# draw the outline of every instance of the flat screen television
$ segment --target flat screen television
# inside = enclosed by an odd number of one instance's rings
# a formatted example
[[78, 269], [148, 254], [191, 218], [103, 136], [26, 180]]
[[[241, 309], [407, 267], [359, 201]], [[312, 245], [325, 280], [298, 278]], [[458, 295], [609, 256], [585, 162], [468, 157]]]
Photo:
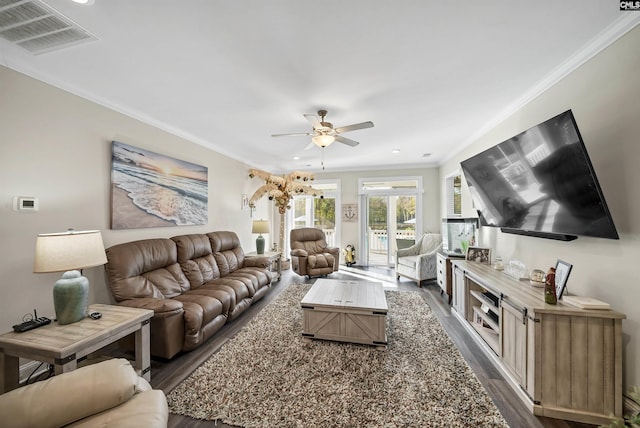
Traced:
[[500, 227], [503, 232], [563, 240], [573, 240], [579, 235], [615, 239], [619, 238], [571, 109], [560, 114], [466, 160], [462, 162], [461, 166], [482, 226]]

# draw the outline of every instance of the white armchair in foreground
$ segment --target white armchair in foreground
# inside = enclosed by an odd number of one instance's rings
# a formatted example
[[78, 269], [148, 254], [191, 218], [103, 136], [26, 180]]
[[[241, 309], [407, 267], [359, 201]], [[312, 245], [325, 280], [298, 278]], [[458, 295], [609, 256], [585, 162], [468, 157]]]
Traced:
[[415, 244], [407, 248], [397, 250], [395, 260], [395, 268], [397, 279], [402, 276], [415, 281], [421, 287], [421, 281], [431, 279], [435, 279], [437, 275], [437, 269], [436, 252], [442, 248], [442, 238], [440, 233], [425, 233], [417, 240]]

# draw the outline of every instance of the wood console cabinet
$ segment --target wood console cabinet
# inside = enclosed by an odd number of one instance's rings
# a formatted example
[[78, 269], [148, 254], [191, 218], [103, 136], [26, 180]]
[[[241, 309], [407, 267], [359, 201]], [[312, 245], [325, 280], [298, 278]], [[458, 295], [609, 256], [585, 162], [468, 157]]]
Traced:
[[497, 367], [501, 369], [516, 392], [536, 415], [594, 424], [609, 424], [611, 415], [622, 416], [623, 410], [622, 387], [622, 321], [626, 315], [612, 310], [585, 310], [565, 304], [560, 300], [556, 306], [544, 303], [543, 289], [531, 286], [528, 281], [519, 281], [487, 265], [461, 260], [453, 260], [453, 311], [481, 344]]
[[452, 305], [453, 292], [452, 269], [451, 260], [464, 258], [464, 255], [456, 256], [449, 255], [439, 252], [437, 254], [437, 283], [441, 289], [441, 293], [446, 293], [448, 297], [448, 303]]

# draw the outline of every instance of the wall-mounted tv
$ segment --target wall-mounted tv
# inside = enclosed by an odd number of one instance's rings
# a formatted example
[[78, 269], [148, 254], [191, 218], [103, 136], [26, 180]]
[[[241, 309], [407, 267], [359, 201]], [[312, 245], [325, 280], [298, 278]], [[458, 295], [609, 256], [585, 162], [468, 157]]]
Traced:
[[618, 235], [572, 112], [568, 110], [462, 162], [461, 166], [482, 226], [501, 227], [503, 232], [570, 241], [580, 235], [613, 239], [619, 239]]

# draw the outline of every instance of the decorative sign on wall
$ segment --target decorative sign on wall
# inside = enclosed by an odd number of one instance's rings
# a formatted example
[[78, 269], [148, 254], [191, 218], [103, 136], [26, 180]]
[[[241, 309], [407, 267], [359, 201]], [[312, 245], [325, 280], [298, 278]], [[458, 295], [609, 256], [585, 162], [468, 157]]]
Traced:
[[357, 204], [343, 204], [342, 207], [342, 218], [344, 222], [356, 222], [358, 219], [358, 211]]
[[111, 194], [112, 198], [111, 229], [123, 229], [208, 224], [208, 168], [114, 141], [112, 147]]

